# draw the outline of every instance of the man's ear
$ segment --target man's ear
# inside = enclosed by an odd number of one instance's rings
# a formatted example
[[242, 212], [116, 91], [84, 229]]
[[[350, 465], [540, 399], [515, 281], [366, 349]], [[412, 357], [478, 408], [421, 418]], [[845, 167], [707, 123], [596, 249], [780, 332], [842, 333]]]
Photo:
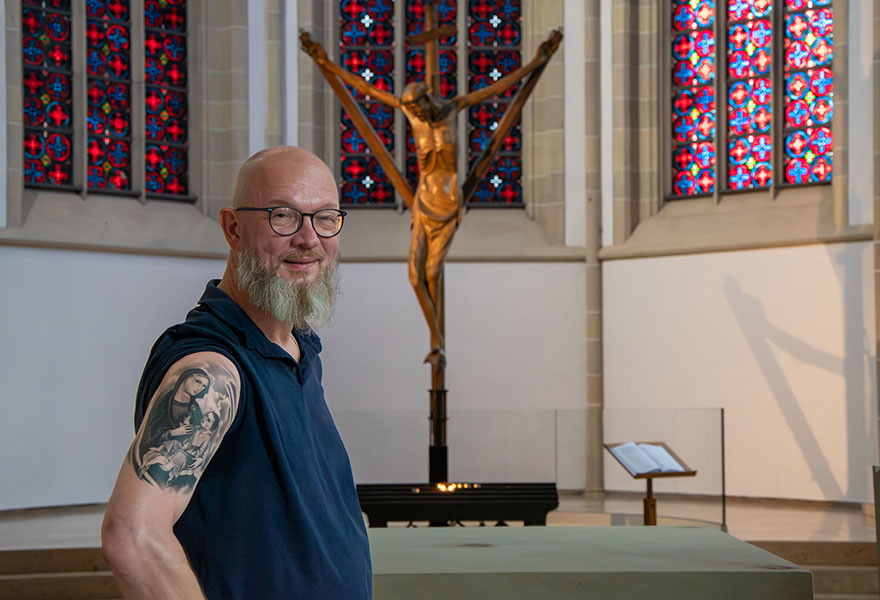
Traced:
[[219, 221], [227, 242], [231, 249], [237, 250], [241, 240], [241, 236], [237, 219], [237, 213], [231, 208], [227, 207], [221, 209], [219, 215]]

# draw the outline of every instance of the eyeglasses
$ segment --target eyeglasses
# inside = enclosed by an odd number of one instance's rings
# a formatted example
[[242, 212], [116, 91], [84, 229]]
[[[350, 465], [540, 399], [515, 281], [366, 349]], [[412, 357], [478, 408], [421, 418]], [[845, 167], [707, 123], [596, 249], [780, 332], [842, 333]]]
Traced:
[[236, 208], [235, 211], [250, 211], [269, 212], [269, 225], [275, 233], [282, 236], [291, 236], [300, 230], [306, 216], [311, 219], [312, 226], [318, 236], [324, 238], [331, 238], [339, 234], [342, 228], [344, 217], [348, 213], [338, 209], [322, 209], [312, 213], [304, 213], [294, 208], [285, 206], [265, 207], [267, 208], [250, 207]]

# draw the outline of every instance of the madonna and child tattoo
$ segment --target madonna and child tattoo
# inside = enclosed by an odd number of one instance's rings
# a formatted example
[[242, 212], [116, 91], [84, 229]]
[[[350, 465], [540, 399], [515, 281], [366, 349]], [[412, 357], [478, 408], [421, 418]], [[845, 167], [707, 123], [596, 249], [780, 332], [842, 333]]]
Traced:
[[187, 492], [191, 491], [216, 450], [234, 415], [234, 404], [238, 399], [237, 376], [217, 360], [193, 361], [185, 359], [170, 369], [157, 389], [144, 422], [132, 445], [129, 458], [138, 477], [159, 487]]

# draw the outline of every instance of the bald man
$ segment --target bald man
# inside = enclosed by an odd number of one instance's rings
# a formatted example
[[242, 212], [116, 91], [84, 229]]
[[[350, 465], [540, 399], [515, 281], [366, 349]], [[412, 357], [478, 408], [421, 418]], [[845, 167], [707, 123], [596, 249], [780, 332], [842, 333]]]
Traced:
[[165, 330], [152, 349], [139, 385], [135, 411], [136, 436], [124, 461], [106, 511], [102, 532], [103, 552], [127, 598], [255, 598], [362, 599], [371, 597], [371, 568], [368, 542], [346, 451], [327, 408], [322, 388], [321, 343], [313, 329], [327, 319], [332, 310], [339, 239], [345, 213], [339, 210], [337, 188], [331, 172], [316, 156], [300, 148], [284, 147], [261, 151], [248, 159], [238, 173], [232, 207], [220, 210], [220, 224], [231, 250], [223, 279], [209, 282], [203, 296], [184, 322]]

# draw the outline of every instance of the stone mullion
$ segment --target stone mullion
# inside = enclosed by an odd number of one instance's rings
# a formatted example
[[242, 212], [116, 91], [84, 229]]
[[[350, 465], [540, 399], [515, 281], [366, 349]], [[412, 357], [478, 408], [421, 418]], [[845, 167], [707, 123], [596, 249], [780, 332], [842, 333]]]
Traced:
[[[130, 97], [130, 153], [131, 166], [130, 189], [138, 194], [137, 198], [142, 203], [146, 202], [145, 169], [145, 147], [146, 143], [145, 128], [145, 74], [144, 43], [145, 37], [143, 4], [139, 1], [132, 1], [129, 8], [130, 16]], [[187, 177], [191, 180], [195, 171], [190, 165], [199, 163], [189, 162]], [[191, 67], [187, 80], [193, 73]], [[192, 22], [188, 15], [188, 23]], [[193, 129], [191, 121], [190, 132]]]
[[[585, 106], [585, 155], [583, 160], [586, 187], [584, 191], [586, 206], [585, 214], [586, 304], [586, 345], [587, 349], [586, 380], [586, 468], [585, 491], [590, 492], [604, 490], [603, 453], [603, 420], [604, 402], [602, 368], [602, 272], [598, 255], [601, 244], [601, 232], [600, 135], [599, 108], [597, 100], [592, 107]], [[595, 2], [586, 4], [583, 28], [586, 76], [585, 82], [599, 81], [600, 31], [600, 4]]]
[[[394, 0], [394, 12], [392, 21], [394, 28], [394, 66], [393, 73], [394, 95], [400, 97], [406, 84], [406, 56], [405, 39], [407, 34], [406, 21], [406, 0]], [[395, 147], [395, 152], [393, 158], [394, 164], [406, 180], [407, 138], [407, 123], [402, 111], [394, 109], [393, 114], [393, 120]], [[405, 204], [396, 189], [394, 195], [396, 207], [401, 211], [405, 208]]]

